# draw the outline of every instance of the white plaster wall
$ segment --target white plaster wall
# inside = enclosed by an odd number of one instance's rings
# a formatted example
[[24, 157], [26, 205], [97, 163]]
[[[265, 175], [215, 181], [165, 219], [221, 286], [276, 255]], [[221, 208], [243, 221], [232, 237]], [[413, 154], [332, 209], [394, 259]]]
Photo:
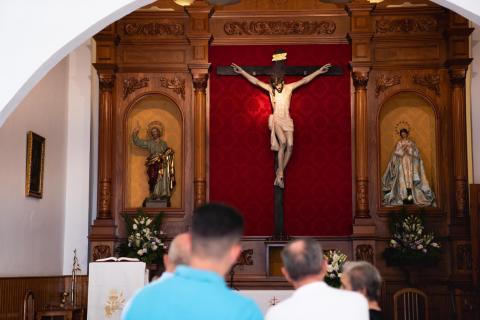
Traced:
[[89, 215], [90, 169], [90, 132], [91, 110], [91, 83], [92, 71], [91, 42], [87, 41], [68, 56], [68, 88], [67, 133], [66, 178], [65, 203], [65, 217], [63, 247], [63, 274], [71, 274], [74, 251], [76, 248], [82, 273], [86, 274], [88, 262], [88, 237]]
[[8, 43], [8, 48], [0, 49], [0, 123], [1, 127], [3, 123], [32, 88], [44, 77], [46, 73], [73, 50], [114, 21], [118, 20], [131, 12], [156, 0], [57, 0], [0, 0], [0, 38], [3, 43]]
[[[15, 111], [0, 129], [0, 244], [0, 276], [11, 276], [58, 275], [62, 273], [64, 232], [65, 189], [66, 173], [67, 129], [67, 101], [68, 59], [64, 59], [47, 74], [19, 105]], [[25, 196], [26, 134], [30, 129], [46, 138], [43, 200]]]
[[472, 25], [475, 29], [472, 35], [471, 43], [472, 45], [472, 53], [473, 61], [471, 65], [472, 78], [471, 81], [471, 117], [472, 139], [473, 170], [473, 182], [477, 184], [480, 183], [480, 89], [480, 25]]

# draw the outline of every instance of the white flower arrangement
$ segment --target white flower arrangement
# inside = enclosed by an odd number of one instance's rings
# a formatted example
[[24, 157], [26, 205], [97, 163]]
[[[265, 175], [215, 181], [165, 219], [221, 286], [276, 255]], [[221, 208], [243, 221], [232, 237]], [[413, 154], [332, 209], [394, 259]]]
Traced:
[[166, 246], [163, 240], [165, 233], [160, 228], [160, 223], [161, 215], [157, 215], [153, 218], [146, 216], [143, 210], [139, 209], [136, 216], [132, 217], [127, 214], [123, 215], [126, 224], [127, 232], [127, 239], [126, 243], [122, 244], [119, 249], [121, 255], [138, 259], [148, 264], [155, 263], [161, 263], [161, 259]]
[[391, 226], [393, 235], [391, 240], [389, 241], [388, 246], [383, 255], [389, 265], [407, 265], [427, 263], [428, 264], [433, 264], [439, 259], [440, 249], [440, 244], [434, 240], [434, 233], [424, 233], [425, 229], [424, 224], [420, 216], [412, 214], [408, 215], [402, 213]]
[[339, 250], [329, 250], [325, 252], [324, 257], [327, 262], [327, 274], [325, 277], [325, 282], [329, 285], [333, 287], [340, 287], [340, 279], [342, 275], [344, 265], [348, 257]]

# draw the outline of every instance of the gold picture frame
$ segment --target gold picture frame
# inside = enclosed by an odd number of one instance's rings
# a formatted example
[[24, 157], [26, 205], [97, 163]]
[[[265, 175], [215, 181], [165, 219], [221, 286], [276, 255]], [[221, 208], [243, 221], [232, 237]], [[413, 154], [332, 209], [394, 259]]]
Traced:
[[27, 142], [26, 165], [26, 196], [38, 198], [43, 198], [44, 165], [45, 147], [45, 138], [31, 131], [27, 131]]

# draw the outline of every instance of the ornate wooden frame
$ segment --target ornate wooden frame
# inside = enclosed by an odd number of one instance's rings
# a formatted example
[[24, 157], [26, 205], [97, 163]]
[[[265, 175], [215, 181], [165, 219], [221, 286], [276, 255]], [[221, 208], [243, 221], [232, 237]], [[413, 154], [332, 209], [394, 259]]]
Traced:
[[[401, 207], [386, 207], [382, 205], [381, 192], [381, 178], [383, 174], [381, 171], [380, 162], [380, 147], [381, 136], [379, 119], [383, 108], [385, 104], [397, 95], [403, 93], [413, 93], [417, 95], [430, 105], [435, 115], [435, 135], [437, 147], [435, 148], [437, 161], [435, 164], [435, 173], [436, 177], [439, 177], [440, 172], [438, 162], [440, 158], [442, 145], [438, 143], [442, 141], [439, 128], [441, 127], [441, 117], [439, 113], [439, 109], [428, 95], [412, 89], [405, 88], [390, 92], [389, 95], [385, 96], [378, 104], [378, 108], [376, 111], [375, 127], [377, 132], [376, 137], [375, 148], [377, 169], [376, 178], [374, 185], [376, 197], [376, 211], [379, 216], [388, 216], [388, 213], [393, 212], [398, 212]], [[442, 202], [444, 193], [438, 178], [435, 182], [434, 189], [437, 196], [437, 207], [428, 207], [424, 208], [426, 212], [436, 214], [443, 214]], [[407, 212], [418, 212], [418, 207], [414, 206], [406, 206]]]
[[[176, 105], [181, 115], [182, 119], [182, 160], [181, 167], [177, 169], [185, 173], [185, 154], [188, 154], [187, 149], [185, 135], [185, 128], [186, 122], [185, 111], [179, 105], [176, 97], [175, 97], [165, 90], [160, 89], [154, 90], [153, 88], [148, 91], [134, 96], [133, 98], [123, 111], [123, 123], [122, 134], [124, 142], [123, 148], [118, 150], [123, 154], [122, 168], [126, 168], [123, 173], [122, 180], [118, 185], [119, 189], [118, 190], [122, 196], [121, 211], [127, 213], [135, 213], [137, 208], [127, 207], [125, 185], [123, 182], [127, 180], [127, 171], [128, 163], [127, 154], [128, 144], [131, 143], [129, 132], [127, 132], [127, 126], [128, 116], [137, 102], [147, 96], [162, 95], [171, 100]], [[181, 206], [178, 208], [144, 208], [144, 211], [148, 213], [154, 213], [163, 212], [165, 217], [183, 218], [185, 214], [185, 203], [184, 199], [185, 195], [184, 186], [185, 188], [187, 180], [184, 173], [182, 176], [182, 183]]]
[[[427, 0], [417, 0], [422, 6], [388, 8], [390, 0], [374, 5], [362, 0], [352, 0], [346, 7], [314, 1], [272, 1], [246, 0], [236, 5], [213, 8], [205, 1], [199, 0], [185, 9], [174, 5], [172, 1], [160, 1], [156, 3], [169, 6], [172, 11], [157, 11], [148, 6], [123, 18], [96, 35], [97, 59], [95, 66], [99, 74], [100, 86], [99, 181], [98, 214], [90, 235], [90, 247], [113, 248], [116, 242], [124, 237], [120, 213], [126, 209], [122, 186], [122, 170], [125, 165], [125, 112], [138, 99], [151, 93], [161, 93], [173, 99], [183, 113], [184, 146], [183, 165], [184, 173], [183, 210], [166, 210], [165, 226], [170, 237], [189, 229], [192, 209], [208, 200], [208, 98], [209, 46], [222, 45], [350, 43], [352, 52], [351, 70], [353, 163], [352, 193], [354, 225], [352, 235], [337, 237], [317, 237], [327, 247], [340, 249], [350, 257], [369, 258], [385, 275], [382, 307], [391, 314], [393, 293], [404, 285], [404, 277], [400, 271], [386, 266], [380, 256], [390, 237], [386, 218], [391, 210], [380, 207], [379, 190], [380, 173], [379, 162], [379, 113], [385, 101], [399, 92], [414, 91], [433, 106], [436, 118], [437, 159], [436, 174], [443, 177], [442, 183], [437, 179], [435, 188], [439, 207], [427, 209], [427, 222], [444, 244], [446, 258], [457, 253], [456, 245], [463, 245], [469, 242], [465, 113], [465, 75], [471, 60], [469, 56], [469, 36], [472, 31], [466, 19]], [[288, 288], [284, 280], [270, 278], [265, 275], [265, 242], [268, 236], [244, 237], [241, 242], [252, 251], [253, 263], [237, 271], [236, 284], [242, 288]], [[436, 300], [448, 298], [449, 286], [471, 287], [472, 271], [456, 270], [458, 263], [450, 265], [448, 261], [441, 261], [440, 266], [421, 279], [420, 285], [428, 289], [435, 284]], [[159, 83], [161, 74], [175, 74], [185, 79], [185, 99]], [[122, 88], [123, 81], [134, 76], [128, 88]], [[382, 73], [386, 78], [375, 81]]]
[[[43, 198], [44, 169], [45, 147], [45, 138], [31, 131], [27, 131], [27, 136], [26, 166], [26, 177], [25, 190], [26, 196], [38, 198]], [[38, 180], [38, 188], [33, 187], [34, 183], [32, 181], [33, 179]], [[40, 148], [40, 150], [36, 149]]]

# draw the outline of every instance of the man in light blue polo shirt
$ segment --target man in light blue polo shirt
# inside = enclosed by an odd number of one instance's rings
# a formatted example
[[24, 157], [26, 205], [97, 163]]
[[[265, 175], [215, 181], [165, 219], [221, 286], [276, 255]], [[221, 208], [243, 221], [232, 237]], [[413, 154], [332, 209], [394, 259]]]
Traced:
[[227, 287], [223, 278], [235, 262], [241, 251], [239, 242], [243, 231], [243, 219], [237, 211], [227, 206], [219, 204], [208, 204], [194, 210], [191, 236], [192, 240], [192, 254], [189, 266], [177, 266], [174, 276], [162, 282], [155, 282], [142, 289], [134, 296], [125, 309], [122, 316], [122, 320], [147, 320], [151, 319], [174, 320], [192, 319], [205, 320], [261, 320], [263, 317], [258, 307], [253, 301], [242, 296]]

